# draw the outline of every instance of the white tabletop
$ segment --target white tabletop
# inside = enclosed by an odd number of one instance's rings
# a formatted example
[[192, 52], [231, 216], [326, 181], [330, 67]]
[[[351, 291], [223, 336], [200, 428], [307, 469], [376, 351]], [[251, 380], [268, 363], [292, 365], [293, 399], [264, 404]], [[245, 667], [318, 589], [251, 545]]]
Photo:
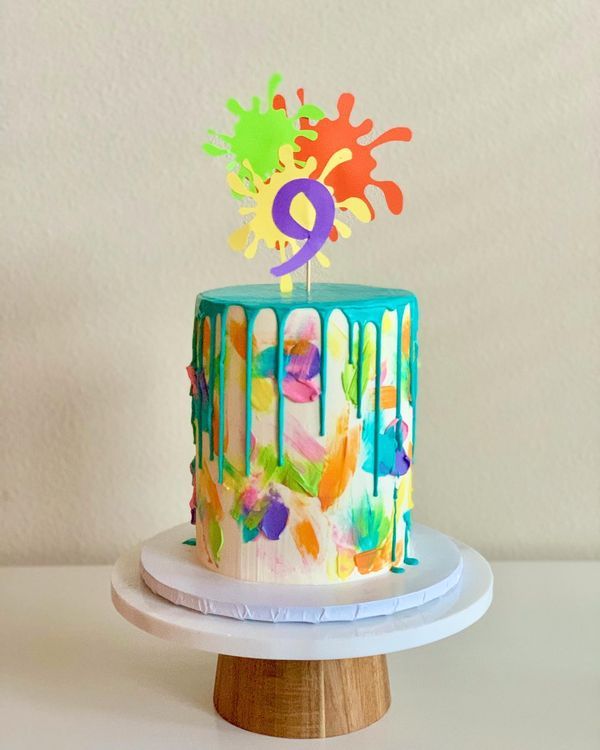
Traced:
[[389, 656], [393, 697], [392, 710], [377, 724], [353, 735], [317, 741], [287, 741], [250, 734], [228, 724], [213, 712], [212, 696], [215, 656], [152, 637], [128, 624], [114, 610], [110, 601], [110, 567], [0, 568], [0, 747], [9, 750], [72, 750], [221, 750], [293, 747], [394, 750], [483, 749], [597, 750], [600, 744], [600, 563], [495, 563], [494, 603], [485, 618], [461, 634], [431, 645]]

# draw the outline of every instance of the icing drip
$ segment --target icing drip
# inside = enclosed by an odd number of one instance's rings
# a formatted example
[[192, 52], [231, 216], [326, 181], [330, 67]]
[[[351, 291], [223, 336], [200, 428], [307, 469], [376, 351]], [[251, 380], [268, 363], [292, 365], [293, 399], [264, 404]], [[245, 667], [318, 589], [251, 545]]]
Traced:
[[250, 461], [252, 445], [252, 373], [253, 355], [252, 340], [253, 330], [256, 312], [245, 310], [247, 327], [246, 330], [246, 384], [245, 407], [245, 475], [250, 476]]
[[410, 396], [413, 413], [412, 424], [412, 437], [413, 453], [412, 457], [414, 460], [414, 454], [416, 439], [416, 416], [417, 410], [416, 406], [417, 394], [417, 374], [418, 352], [418, 343], [416, 338], [418, 323], [418, 310], [416, 300], [410, 301], [410, 321], [411, 325], [410, 340]]
[[380, 431], [381, 407], [381, 320], [375, 323], [376, 331], [376, 361], [375, 388], [375, 407], [374, 430], [374, 455], [373, 478], [373, 496], [378, 497], [379, 471], [379, 451]]
[[226, 332], [227, 309], [226, 307], [220, 317], [220, 340], [219, 363], [219, 413], [218, 456], [218, 479], [219, 483], [223, 483], [224, 438], [225, 426], [225, 408], [224, 404], [225, 386], [225, 356], [226, 350], [225, 346]]
[[328, 347], [327, 343], [328, 325], [330, 312], [325, 313], [319, 313], [321, 326], [321, 350], [320, 354], [321, 362], [320, 374], [321, 382], [320, 405], [320, 435], [325, 436], [326, 416], [326, 404], [327, 382], [327, 353]]
[[362, 383], [364, 336], [364, 326], [359, 320], [358, 325], [358, 341], [357, 364], [357, 418], [362, 418], [362, 410], [361, 406], [362, 402]]
[[215, 369], [216, 328], [217, 315], [210, 316], [210, 337], [209, 360], [209, 386], [208, 409], [208, 424], [209, 446], [209, 456], [211, 461], [214, 460], [214, 444], [213, 423], [214, 401], [214, 391], [216, 374]]
[[284, 421], [284, 398], [283, 389], [284, 367], [284, 345], [285, 323], [287, 319], [287, 313], [282, 313], [276, 309], [275, 313], [277, 318], [277, 362], [276, 375], [278, 398], [277, 412], [278, 434], [278, 466], [282, 466], [284, 458], [284, 436], [285, 432]]
[[401, 397], [402, 389], [401, 385], [402, 379], [402, 330], [404, 313], [405, 307], [401, 312], [399, 308], [397, 311], [397, 327], [396, 350], [396, 437], [397, 445], [402, 445], [402, 424]]

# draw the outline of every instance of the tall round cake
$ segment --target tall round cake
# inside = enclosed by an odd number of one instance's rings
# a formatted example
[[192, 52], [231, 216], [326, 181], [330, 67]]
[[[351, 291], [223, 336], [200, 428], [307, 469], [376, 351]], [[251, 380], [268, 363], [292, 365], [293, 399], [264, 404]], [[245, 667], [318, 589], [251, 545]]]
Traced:
[[192, 464], [192, 522], [196, 524], [196, 550], [201, 564], [224, 575], [247, 581], [304, 584], [337, 583], [389, 571], [399, 572], [416, 561], [411, 550], [412, 462], [415, 438], [418, 310], [415, 296], [408, 291], [343, 284], [315, 284], [310, 292], [297, 288], [285, 295], [274, 285], [228, 287], [199, 294], [196, 306], [190, 375], [195, 454]]

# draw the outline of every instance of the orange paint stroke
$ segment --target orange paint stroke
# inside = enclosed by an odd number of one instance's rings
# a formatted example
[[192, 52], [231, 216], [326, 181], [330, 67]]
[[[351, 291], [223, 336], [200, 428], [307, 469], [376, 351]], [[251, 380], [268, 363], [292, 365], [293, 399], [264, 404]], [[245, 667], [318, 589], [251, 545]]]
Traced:
[[384, 552], [381, 548], [376, 548], [358, 553], [354, 556], [354, 561], [359, 572], [364, 575], [381, 569], [386, 563]]
[[202, 353], [202, 356], [206, 367], [210, 357], [210, 331], [211, 323], [208, 317], [205, 317], [203, 321]]
[[381, 399], [380, 403], [382, 409], [390, 409], [396, 407], [396, 387], [391, 385], [381, 386]]
[[305, 339], [286, 339], [284, 343], [284, 352], [289, 355], [301, 356], [306, 354], [311, 349], [311, 342]]
[[[239, 322], [233, 319], [229, 319], [227, 323], [229, 340], [237, 353], [246, 362], [246, 350], [247, 324], [244, 322]], [[253, 335], [252, 341], [253, 349], [255, 345], [255, 340]]]
[[203, 494], [206, 502], [213, 509], [216, 520], [221, 520], [223, 516], [223, 511], [216, 485], [212, 478], [206, 461], [204, 461], [202, 470], [200, 474], [201, 488], [203, 483], [205, 491]]
[[410, 341], [410, 314], [409, 310], [404, 316], [402, 323], [402, 337], [401, 341], [402, 357], [406, 359], [410, 358], [409, 357]]
[[319, 542], [312, 524], [308, 519], [298, 522], [293, 529], [292, 533], [297, 547], [301, 554], [312, 556], [315, 560], [318, 556], [320, 547]]
[[322, 510], [325, 511], [332, 506], [337, 499], [342, 495], [354, 473], [356, 469], [361, 434], [359, 425], [351, 429], [348, 428], [348, 411], [340, 416], [337, 426], [336, 436], [332, 445], [328, 450], [328, 455], [319, 485], [318, 493]]

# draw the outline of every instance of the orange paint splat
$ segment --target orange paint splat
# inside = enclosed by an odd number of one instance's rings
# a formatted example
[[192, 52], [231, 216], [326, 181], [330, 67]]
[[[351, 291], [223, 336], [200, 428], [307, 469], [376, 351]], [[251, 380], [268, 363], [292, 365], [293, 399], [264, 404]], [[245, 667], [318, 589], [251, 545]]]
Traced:
[[333, 444], [328, 450], [328, 455], [319, 485], [318, 492], [322, 510], [325, 511], [332, 506], [345, 490], [356, 469], [361, 434], [359, 425], [351, 429], [348, 428], [349, 415], [347, 410], [338, 420], [336, 435]]
[[354, 555], [354, 561], [358, 570], [362, 575], [377, 571], [382, 569], [386, 563], [384, 551], [382, 548], [374, 548], [376, 549], [367, 550]]
[[[404, 127], [395, 127], [385, 132], [368, 144], [362, 144], [357, 141], [372, 131], [374, 125], [369, 118], [356, 126], [351, 125], [350, 118], [355, 100], [351, 93], [344, 93], [339, 96], [337, 107], [339, 115], [337, 119], [324, 118], [310, 126], [317, 134], [316, 140], [311, 141], [303, 137], [296, 139], [300, 149], [295, 158], [302, 163], [312, 156], [318, 161], [315, 173], [319, 172], [335, 152], [342, 148], [351, 149], [352, 158], [327, 176], [324, 182], [332, 188], [337, 202], [353, 197], [359, 198], [367, 204], [372, 219], [375, 215], [373, 207], [366, 197], [365, 193], [368, 186], [375, 186], [382, 192], [391, 213], [398, 214], [403, 210], [403, 196], [400, 187], [392, 181], [379, 181], [373, 178], [371, 174], [377, 164], [371, 153], [378, 146], [391, 141], [410, 141], [412, 137], [411, 129]], [[301, 103], [305, 99], [301, 88], [298, 92]], [[301, 128], [307, 127], [308, 120], [301, 120]], [[336, 240], [337, 231], [330, 239]]]
[[299, 522], [293, 529], [292, 533], [297, 547], [301, 554], [311, 556], [315, 559], [318, 557], [320, 546], [314, 529], [310, 521], [307, 519]]

